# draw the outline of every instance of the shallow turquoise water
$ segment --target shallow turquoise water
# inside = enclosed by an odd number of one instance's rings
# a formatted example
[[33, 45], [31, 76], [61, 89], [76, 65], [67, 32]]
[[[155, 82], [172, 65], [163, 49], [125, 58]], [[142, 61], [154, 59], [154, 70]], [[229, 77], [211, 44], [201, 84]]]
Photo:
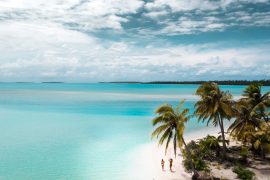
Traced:
[[[150, 121], [153, 116], [154, 109], [159, 105], [166, 102], [174, 104], [178, 103], [180, 99], [185, 98], [186, 102], [185, 106], [192, 110], [196, 97], [192, 96], [198, 85], [171, 85], [129, 84], [62, 84], [0, 83], [0, 179], [47, 179], [129, 179], [125, 171], [130, 152], [139, 145], [150, 142], [150, 134], [152, 129]], [[222, 90], [230, 90], [234, 95], [239, 96], [245, 86], [222, 86]], [[187, 133], [203, 128], [204, 124], [198, 124], [195, 118], [188, 123]], [[262, 91], [270, 90], [269, 86]]]

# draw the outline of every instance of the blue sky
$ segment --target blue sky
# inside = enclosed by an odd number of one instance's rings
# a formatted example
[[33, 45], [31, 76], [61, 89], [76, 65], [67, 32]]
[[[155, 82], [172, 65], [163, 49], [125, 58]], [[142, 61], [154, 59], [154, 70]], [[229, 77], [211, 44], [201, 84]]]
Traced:
[[0, 81], [54, 81], [77, 82], [116, 81], [141, 81], [174, 80], [178, 81], [191, 80], [265, 79], [270, 79], [270, 0], [153, 0], [149, 1], [137, 0], [1, 0], [0, 8]]

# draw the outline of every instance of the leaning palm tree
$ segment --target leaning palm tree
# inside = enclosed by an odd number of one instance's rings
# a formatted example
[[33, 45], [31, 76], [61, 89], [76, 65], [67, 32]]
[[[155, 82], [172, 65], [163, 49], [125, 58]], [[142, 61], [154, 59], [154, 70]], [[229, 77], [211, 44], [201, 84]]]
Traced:
[[266, 119], [264, 120], [268, 120], [269, 118], [269, 116], [266, 111], [270, 106], [270, 91], [269, 91], [264, 94], [262, 94], [261, 89], [261, 85], [259, 84], [250, 84], [250, 85], [246, 87], [243, 94], [243, 98], [239, 99], [242, 101], [245, 101], [251, 105], [252, 107], [252, 112], [251, 110], [252, 115], [258, 114], [260, 117]]
[[203, 122], [207, 119], [207, 125], [211, 122], [212, 122], [214, 126], [219, 126], [221, 131], [223, 147], [223, 155], [225, 158], [226, 148], [226, 144], [224, 128], [224, 122], [223, 124], [224, 119], [229, 119], [232, 117], [233, 113], [232, 106], [233, 102], [232, 99], [232, 95], [228, 92], [221, 91], [218, 85], [218, 84], [211, 82], [206, 82], [208, 83], [204, 83], [196, 90], [196, 95], [200, 96], [200, 100], [195, 104], [195, 115], [198, 116], [198, 120]]
[[182, 110], [182, 105], [184, 104], [184, 100], [182, 100], [178, 106], [174, 109], [171, 105], [167, 104], [165, 104], [159, 107], [155, 112], [158, 115], [152, 121], [153, 126], [157, 126], [155, 130], [154, 130], [152, 134], [152, 138], [159, 138], [159, 145], [165, 144], [163, 143], [166, 142], [165, 149], [165, 155], [167, 152], [168, 147], [171, 141], [172, 142], [173, 142], [174, 155], [176, 156], [177, 146], [180, 148], [184, 145], [186, 152], [187, 152], [189, 161], [192, 168], [194, 178], [198, 176], [198, 174], [194, 167], [191, 157], [191, 153], [183, 137], [185, 127], [185, 123], [191, 118], [191, 115], [188, 115], [189, 111], [190, 110], [186, 108]]

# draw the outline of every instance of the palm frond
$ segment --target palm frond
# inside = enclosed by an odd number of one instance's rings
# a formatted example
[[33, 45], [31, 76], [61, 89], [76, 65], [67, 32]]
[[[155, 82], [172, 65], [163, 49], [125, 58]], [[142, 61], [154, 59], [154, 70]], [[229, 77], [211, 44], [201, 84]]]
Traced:
[[167, 119], [165, 118], [163, 117], [165, 116], [160, 115], [162, 116], [158, 116], [153, 119], [152, 120], [152, 125], [154, 126], [158, 124], [159, 123], [165, 123]]
[[170, 129], [169, 127], [163, 134], [160, 139], [159, 141], [159, 145], [162, 145], [164, 143], [165, 139], [169, 137], [169, 136], [172, 131], [171, 127]]
[[226, 103], [222, 102], [220, 104], [222, 108], [222, 110], [223, 110], [227, 117], [232, 117], [233, 115], [233, 111], [231, 107], [231, 104]]
[[156, 112], [158, 116], [152, 119], [152, 122], [153, 126], [159, 125], [152, 133], [151, 138], [159, 138], [159, 145], [161, 145], [166, 141], [165, 149], [165, 153], [167, 153], [168, 145], [169, 147], [170, 142], [173, 142], [173, 148], [175, 156], [176, 156], [177, 144], [179, 148], [182, 147], [183, 143], [183, 135], [185, 127], [185, 124], [192, 116], [188, 114], [189, 112], [188, 108], [182, 109], [184, 102], [184, 100], [179, 103], [179, 104], [175, 109], [170, 105], [169, 104], [165, 104], [157, 108]]
[[168, 147], [173, 135], [173, 131], [170, 131], [169, 135], [168, 135], [166, 144], [165, 149], [165, 154], [167, 154], [167, 151]]
[[167, 104], [163, 104], [165, 105], [162, 105], [156, 109], [155, 113], [157, 114], [161, 114], [167, 112], [174, 112], [174, 111], [171, 105]]
[[158, 127], [152, 132], [151, 139], [155, 138], [159, 138], [157, 137], [163, 132], [170, 128], [169, 124], [165, 124], [163, 125], [162, 125]]
[[177, 145], [177, 134], [175, 132], [174, 137], [174, 142], [173, 144], [174, 148], [174, 152], [176, 158]]
[[185, 100], [182, 100], [178, 105], [176, 109], [176, 113], [179, 113], [179, 111], [182, 107], [185, 102]]

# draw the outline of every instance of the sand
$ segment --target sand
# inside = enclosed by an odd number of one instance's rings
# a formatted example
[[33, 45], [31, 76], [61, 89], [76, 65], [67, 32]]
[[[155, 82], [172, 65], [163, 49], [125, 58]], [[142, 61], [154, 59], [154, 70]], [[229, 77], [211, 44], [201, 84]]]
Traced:
[[[174, 152], [169, 150], [166, 156], [164, 153], [164, 149], [160, 147], [159, 148], [156, 144], [150, 143], [152, 144], [143, 145], [136, 150], [135, 154], [137, 154], [136, 158], [137, 159], [132, 162], [132, 170], [129, 172], [132, 172], [132, 179], [136, 180], [140, 179], [141, 180], [147, 179], [154, 180], [164, 180], [171, 179], [169, 180], [178, 179], [189, 179], [191, 178], [191, 174], [185, 172], [183, 167], [182, 166], [182, 157], [178, 155], [175, 159], [173, 153]], [[169, 161], [167, 161], [171, 158], [173, 158], [173, 169], [172, 167], [173, 172], [170, 172], [169, 167]], [[161, 164], [161, 159], [164, 159], [165, 163], [165, 171], [162, 171]]]
[[[165, 156], [164, 146], [158, 146], [156, 141], [151, 143], [142, 145], [134, 150], [131, 161], [131, 167], [128, 172], [129, 176], [131, 180], [190, 180], [192, 175], [189, 173], [185, 172], [184, 168], [182, 165], [182, 157], [179, 148], [178, 149], [176, 158], [173, 152], [173, 148], [169, 147], [167, 154]], [[211, 127], [205, 127], [201, 129], [194, 132], [188, 133], [184, 136], [186, 142], [199, 139], [206, 136], [208, 134], [216, 136], [219, 135], [219, 128], [215, 128], [210, 126]], [[217, 177], [233, 180], [237, 179], [236, 174], [232, 172], [232, 168], [225, 169], [223, 168], [220, 169], [215, 166], [211, 166], [211, 174]], [[270, 165], [267, 165], [267, 167], [262, 167], [264, 165], [258, 164], [257, 169], [251, 169], [256, 175], [257, 179], [261, 180], [270, 180]], [[170, 172], [169, 167], [169, 160], [171, 157], [173, 160], [173, 172]], [[164, 159], [165, 163], [165, 171], [162, 171], [161, 164], [161, 159]]]
[[[183, 180], [187, 179], [187, 180], [191, 179], [191, 174], [186, 172], [185, 171], [182, 165], [182, 158], [180, 150], [178, 149], [176, 158], [174, 155], [172, 147], [169, 147], [167, 154], [165, 155], [164, 147], [157, 145], [157, 142], [153, 142], [151, 143], [142, 145], [135, 150], [132, 154], [134, 154], [134, 158], [131, 163], [132, 163], [131, 168], [128, 172], [132, 174], [132, 180]], [[191, 140], [195, 140], [206, 136], [207, 134], [216, 135], [218, 134], [218, 128], [208, 127], [204, 128], [196, 131], [185, 135], [185, 138], [188, 143]], [[170, 172], [169, 167], [169, 160], [171, 157], [173, 160], [173, 169], [172, 167], [173, 172]], [[162, 171], [161, 164], [161, 159], [164, 159], [165, 163], [165, 171]]]

